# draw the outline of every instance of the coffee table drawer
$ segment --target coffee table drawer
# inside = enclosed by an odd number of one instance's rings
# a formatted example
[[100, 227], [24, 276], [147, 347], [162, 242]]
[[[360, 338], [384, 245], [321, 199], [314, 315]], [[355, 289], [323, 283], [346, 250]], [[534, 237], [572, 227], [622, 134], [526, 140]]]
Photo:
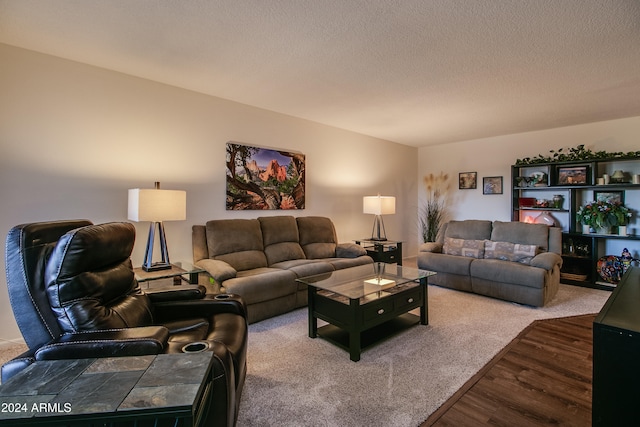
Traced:
[[412, 308], [420, 306], [422, 302], [422, 293], [420, 288], [416, 288], [410, 292], [397, 298], [395, 302], [395, 306], [396, 310], [401, 311], [406, 311]]
[[394, 302], [392, 298], [386, 298], [378, 302], [368, 304], [364, 307], [363, 314], [363, 319], [366, 324], [371, 321], [377, 319], [384, 319], [394, 312]]

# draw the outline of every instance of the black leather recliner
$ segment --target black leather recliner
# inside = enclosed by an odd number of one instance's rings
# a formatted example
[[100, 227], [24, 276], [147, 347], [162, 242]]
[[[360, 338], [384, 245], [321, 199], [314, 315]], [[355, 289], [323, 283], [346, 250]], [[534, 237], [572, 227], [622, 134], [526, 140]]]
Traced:
[[135, 229], [131, 223], [111, 223], [96, 225], [84, 220], [22, 224], [11, 229], [6, 240], [6, 266], [8, 291], [14, 315], [29, 350], [2, 366], [2, 383], [36, 360], [128, 356], [182, 352], [185, 346], [193, 342], [204, 343], [215, 355], [212, 412], [215, 425], [231, 425], [235, 423], [246, 372], [247, 329], [246, 306], [240, 297], [232, 295], [220, 300], [206, 293], [204, 288], [193, 285], [183, 289], [155, 294], [142, 291], [135, 277], [130, 258], [135, 238]]

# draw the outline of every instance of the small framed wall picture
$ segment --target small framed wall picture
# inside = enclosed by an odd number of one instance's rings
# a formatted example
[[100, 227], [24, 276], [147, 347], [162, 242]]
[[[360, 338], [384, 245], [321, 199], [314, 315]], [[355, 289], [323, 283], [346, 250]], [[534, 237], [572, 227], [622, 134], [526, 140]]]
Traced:
[[624, 204], [624, 191], [594, 191], [594, 197], [595, 201], [600, 202], [616, 203], [620, 204]]
[[463, 172], [459, 174], [459, 189], [477, 189], [477, 172]]
[[503, 179], [502, 175], [497, 177], [483, 177], [483, 194], [503, 194]]

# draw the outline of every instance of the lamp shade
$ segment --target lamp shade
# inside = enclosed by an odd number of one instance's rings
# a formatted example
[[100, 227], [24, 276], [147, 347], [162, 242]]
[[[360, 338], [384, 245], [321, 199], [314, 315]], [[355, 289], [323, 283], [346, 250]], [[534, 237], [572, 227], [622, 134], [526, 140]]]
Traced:
[[146, 189], [128, 189], [128, 219], [134, 221], [146, 221], [157, 222], [186, 219], [186, 191], [178, 190]]
[[363, 197], [363, 213], [368, 214], [380, 215], [395, 214], [395, 196], [379, 196], [367, 196]]

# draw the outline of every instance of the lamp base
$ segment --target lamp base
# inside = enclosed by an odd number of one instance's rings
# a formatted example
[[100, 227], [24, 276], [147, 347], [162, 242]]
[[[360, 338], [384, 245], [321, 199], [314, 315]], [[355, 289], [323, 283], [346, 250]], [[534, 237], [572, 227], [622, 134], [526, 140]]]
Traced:
[[377, 241], [385, 241], [387, 240], [386, 236], [386, 232], [383, 221], [381, 215], [375, 215], [375, 217], [372, 231], [372, 235], [370, 240]]
[[[170, 269], [173, 268], [169, 261], [168, 250], [167, 251], [165, 232], [164, 227], [162, 222], [151, 222], [149, 232], [145, 254], [144, 261], [142, 267], [146, 272]], [[153, 263], [153, 252], [156, 226], [158, 227], [159, 233], [161, 260]]]
[[368, 240], [373, 241], [386, 241], [389, 240], [385, 237], [375, 237], [373, 236], [368, 239]]
[[148, 272], [164, 270], [171, 269], [173, 265], [166, 263], [162, 263], [158, 262], [151, 265], [143, 265], [142, 268], [143, 270]]

